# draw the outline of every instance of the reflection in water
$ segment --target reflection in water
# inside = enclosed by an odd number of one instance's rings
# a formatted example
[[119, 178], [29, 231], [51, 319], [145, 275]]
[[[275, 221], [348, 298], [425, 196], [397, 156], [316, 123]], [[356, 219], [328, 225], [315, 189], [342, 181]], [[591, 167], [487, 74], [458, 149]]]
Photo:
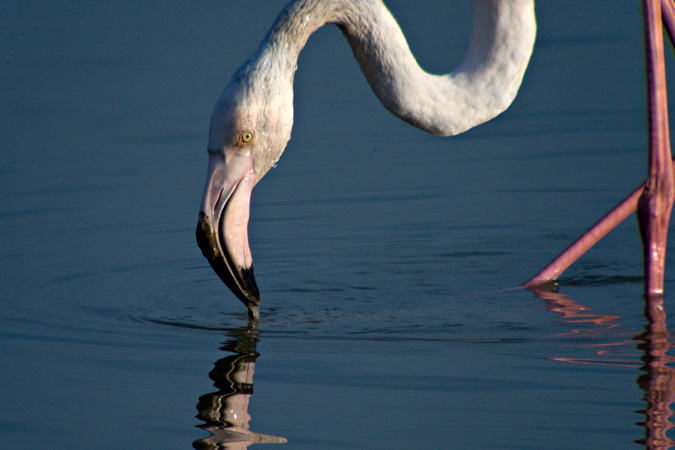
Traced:
[[[675, 446], [675, 442], [667, 437], [667, 431], [674, 427], [670, 419], [673, 414], [671, 406], [675, 401], [675, 370], [666, 364], [675, 360], [666, 354], [670, 347], [670, 335], [667, 330], [666, 317], [662, 298], [650, 298], [646, 299], [645, 315], [647, 322], [645, 332], [629, 340], [597, 345], [604, 348], [596, 352], [599, 358], [584, 359], [572, 358], [550, 358], [556, 360], [566, 362], [638, 368], [645, 372], [637, 378], [637, 384], [644, 391], [643, 399], [646, 403], [646, 409], [637, 411], [646, 418], [638, 424], [645, 427], [645, 438], [635, 441], [650, 450], [666, 450]], [[570, 323], [591, 323], [597, 327], [590, 330], [571, 329], [567, 336], [573, 336], [598, 334], [619, 326], [616, 322], [621, 316], [602, 315], [590, 313], [591, 309], [583, 306], [556, 291], [554, 285], [546, 285], [532, 290], [537, 297], [545, 300], [548, 310], [560, 314], [561, 318]], [[641, 341], [636, 347], [642, 351], [641, 366], [636, 363], [634, 358], [626, 358], [606, 357], [610, 355], [617, 355], [619, 351], [612, 351], [607, 348], [620, 349], [636, 340]]]
[[257, 321], [250, 321], [248, 327], [232, 331], [232, 338], [220, 349], [232, 354], [217, 361], [214, 368], [209, 375], [218, 391], [201, 396], [197, 406], [198, 411], [197, 418], [206, 422], [198, 427], [210, 432], [209, 437], [195, 441], [192, 446], [196, 449], [223, 449], [242, 450], [254, 443], [283, 443], [288, 442], [284, 438], [255, 433], [249, 430], [249, 422], [251, 418], [248, 413], [248, 404], [253, 392], [253, 376], [256, 359], [259, 355], [256, 350], [258, 336]]
[[649, 449], [670, 449], [675, 443], [665, 435], [673, 426], [669, 419], [673, 412], [669, 407], [675, 400], [675, 378], [673, 368], [667, 366], [667, 362], [672, 362], [673, 358], [666, 354], [670, 346], [669, 339], [670, 335], [667, 330], [665, 313], [662, 298], [648, 300], [644, 313], [648, 320], [648, 324], [644, 335], [640, 337], [641, 343], [637, 346], [644, 351], [642, 358], [643, 364], [642, 369], [645, 373], [638, 378], [637, 382], [645, 393], [643, 398], [647, 404], [647, 409], [640, 412], [646, 415], [645, 428], [645, 439], [637, 442], [644, 444]]
[[[618, 341], [587, 344], [588, 346], [596, 348], [596, 357], [587, 359], [579, 358], [571, 358], [551, 357], [552, 360], [575, 363], [599, 365], [608, 365], [635, 368], [639, 367], [634, 352], [628, 353], [625, 347], [633, 344], [633, 333], [619, 334], [618, 329], [620, 316], [593, 313], [592, 308], [584, 306], [573, 300], [568, 298], [565, 294], [557, 292], [553, 283], [549, 283], [532, 290], [537, 297], [545, 300], [547, 310], [558, 314], [568, 324], [574, 324], [573, 328], [559, 337], [590, 340], [595, 337], [605, 336], [609, 330], [613, 330], [614, 337], [619, 337]], [[595, 325], [592, 327], [576, 326], [576, 324], [583, 325], [590, 324]]]
[[[557, 313], [571, 328], [560, 337], [604, 341], [611, 329], [612, 342], [587, 344], [595, 350], [595, 358], [573, 358], [551, 357], [552, 360], [570, 363], [617, 366], [635, 369], [639, 368], [643, 372], [637, 379], [637, 384], [641, 388], [646, 407], [636, 412], [644, 417], [638, 424], [644, 427], [644, 438], [636, 441], [649, 450], [665, 450], [675, 447], [675, 442], [666, 435], [674, 426], [670, 419], [673, 414], [671, 406], [675, 401], [675, 369], [668, 366], [675, 358], [667, 355], [670, 345], [670, 335], [667, 330], [665, 313], [662, 299], [649, 299], [646, 303], [645, 314], [647, 324], [644, 332], [636, 336], [621, 333], [620, 316], [594, 313], [591, 308], [582, 305], [556, 290], [554, 284], [532, 290], [537, 297], [545, 301], [547, 310]], [[193, 443], [194, 449], [220, 449], [243, 450], [253, 444], [264, 443], [285, 443], [287, 439], [252, 432], [249, 428], [248, 404], [253, 392], [253, 376], [256, 359], [259, 355], [256, 350], [258, 338], [257, 321], [251, 321], [248, 327], [230, 331], [231, 337], [221, 349], [230, 354], [217, 361], [209, 375], [218, 391], [201, 396], [197, 405], [198, 413], [197, 418], [205, 422], [199, 428], [206, 430], [210, 435]], [[632, 351], [637, 339], [640, 356]]]

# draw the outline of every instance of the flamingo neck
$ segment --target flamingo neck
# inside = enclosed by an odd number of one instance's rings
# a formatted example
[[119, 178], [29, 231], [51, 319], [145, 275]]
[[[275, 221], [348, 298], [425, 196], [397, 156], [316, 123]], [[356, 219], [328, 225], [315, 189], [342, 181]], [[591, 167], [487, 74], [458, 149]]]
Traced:
[[380, 0], [297, 0], [288, 5], [278, 18], [260, 47], [259, 60], [277, 60], [292, 81], [299, 54], [311, 34], [326, 23], [334, 23], [341, 29], [373, 91], [388, 110], [398, 117], [428, 132], [439, 135], [452, 135], [460, 133], [491, 119], [506, 109], [516, 96], [533, 48], [536, 31], [533, 0], [475, 0], [473, 6], [473, 24], [469, 49], [462, 64], [453, 71], [444, 75], [432, 75], [420, 68], [409, 48], [405, 38], [396, 21]]

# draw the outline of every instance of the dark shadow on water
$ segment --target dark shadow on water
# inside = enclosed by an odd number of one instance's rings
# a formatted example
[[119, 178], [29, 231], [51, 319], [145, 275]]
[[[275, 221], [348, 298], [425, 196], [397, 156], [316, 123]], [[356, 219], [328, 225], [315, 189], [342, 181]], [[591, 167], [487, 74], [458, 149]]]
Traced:
[[604, 286], [622, 284], [629, 284], [641, 282], [645, 279], [641, 276], [597, 276], [585, 275], [567, 279], [564, 285], [571, 286]]
[[255, 362], [259, 355], [256, 350], [258, 339], [258, 321], [251, 321], [247, 327], [230, 330], [230, 339], [220, 348], [229, 355], [217, 361], [209, 375], [218, 390], [201, 396], [197, 405], [198, 413], [196, 417], [205, 422], [197, 427], [209, 432], [209, 436], [193, 443], [194, 449], [221, 449], [242, 450], [253, 444], [266, 443], [270, 444], [288, 442], [284, 438], [252, 432], [249, 425], [251, 418], [248, 412], [248, 405], [253, 392], [253, 378]]
[[[645, 300], [645, 308], [644, 312], [647, 323], [644, 332], [631, 337], [616, 333], [617, 341], [598, 345], [595, 358], [550, 358], [561, 362], [634, 368], [638, 368], [643, 372], [636, 381], [643, 394], [642, 400], [646, 403], [645, 409], [635, 411], [643, 417], [637, 424], [644, 427], [644, 438], [634, 441], [649, 450], [666, 450], [675, 446], [675, 442], [667, 436], [667, 432], [674, 426], [670, 419], [673, 414], [671, 406], [675, 401], [675, 369], [666, 365], [675, 359], [667, 354], [671, 346], [670, 335], [667, 329], [666, 316], [662, 298], [650, 298]], [[566, 323], [573, 324], [567, 336], [573, 337], [605, 334], [610, 330], [618, 328], [621, 316], [596, 314], [589, 308], [580, 304], [557, 291], [557, 286], [552, 283], [531, 291], [539, 298], [544, 300], [549, 311], [557, 313]], [[641, 365], [626, 347], [635, 347], [635, 340], [640, 353]], [[591, 323], [593, 327], [586, 329], [577, 325], [583, 323]]]

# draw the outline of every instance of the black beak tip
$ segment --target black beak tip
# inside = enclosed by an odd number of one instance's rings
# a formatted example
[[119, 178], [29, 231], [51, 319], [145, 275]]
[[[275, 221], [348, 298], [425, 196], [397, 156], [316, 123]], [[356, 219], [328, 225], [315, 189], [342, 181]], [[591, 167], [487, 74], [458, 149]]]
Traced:
[[241, 285], [242, 283], [241, 289], [237, 289], [237, 292], [233, 291], [241, 301], [245, 304], [249, 311], [249, 317], [252, 319], [259, 317], [260, 294], [254, 275], [253, 266], [250, 267], [241, 269], [240, 275]]
[[[253, 267], [251, 267], [242, 269], [239, 277], [241, 286], [235, 282], [228, 271], [226, 272], [225, 276], [221, 275], [223, 273], [216, 270], [221, 279], [230, 289], [235, 295], [248, 309], [248, 315], [250, 319], [258, 319], [259, 317], [260, 294], [253, 273]], [[214, 264], [211, 265], [215, 268]]]
[[256, 321], [259, 319], [259, 307], [257, 306], [250, 305], [246, 305], [248, 310], [248, 315], [249, 319]]
[[239, 300], [247, 307], [249, 318], [256, 319], [259, 317], [260, 293], [254, 275], [253, 267], [235, 268], [230, 269], [226, 258], [220, 252], [216, 237], [208, 225], [208, 221], [200, 219], [197, 227], [196, 234], [197, 242], [204, 256], [209, 262], [211, 266], [218, 276]]

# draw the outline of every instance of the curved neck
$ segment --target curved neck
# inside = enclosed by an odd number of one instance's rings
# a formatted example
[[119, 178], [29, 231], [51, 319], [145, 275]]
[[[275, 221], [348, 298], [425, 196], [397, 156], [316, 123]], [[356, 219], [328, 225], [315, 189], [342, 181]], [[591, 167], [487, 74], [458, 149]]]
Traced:
[[300, 52], [311, 34], [326, 23], [333, 23], [340, 27], [373, 91], [388, 110], [398, 117], [430, 133], [441, 135], [453, 135], [463, 132], [496, 116], [506, 109], [516, 96], [533, 48], [536, 31], [533, 0], [474, 0], [472, 33], [468, 52], [462, 64], [452, 72], [444, 75], [432, 75], [421, 69], [415, 59], [397, 22], [380, 0], [296, 0], [286, 7], [269, 32], [260, 49], [259, 59], [273, 59], [293, 75]]

